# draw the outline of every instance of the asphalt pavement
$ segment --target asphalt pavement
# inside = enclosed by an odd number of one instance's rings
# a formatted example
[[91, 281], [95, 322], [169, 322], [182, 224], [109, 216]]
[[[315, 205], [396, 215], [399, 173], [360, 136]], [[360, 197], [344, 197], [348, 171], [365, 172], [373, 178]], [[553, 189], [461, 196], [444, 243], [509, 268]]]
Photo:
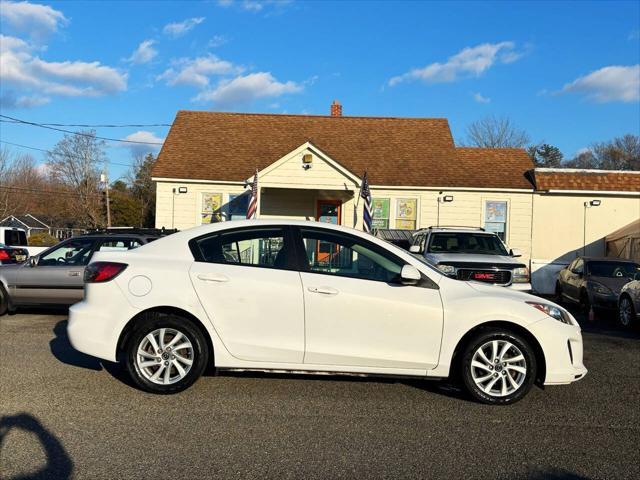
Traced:
[[149, 479], [242, 478], [341, 479], [362, 478], [595, 479], [640, 478], [640, 334], [621, 332], [607, 324], [589, 328], [584, 334], [587, 377], [574, 385], [536, 388], [523, 401], [508, 407], [491, 407], [475, 403], [444, 382], [328, 376], [245, 374], [207, 375], [181, 395], [155, 396], [134, 389], [118, 366], [75, 352], [67, 341], [66, 313], [35, 311], [0, 317], [0, 478]]

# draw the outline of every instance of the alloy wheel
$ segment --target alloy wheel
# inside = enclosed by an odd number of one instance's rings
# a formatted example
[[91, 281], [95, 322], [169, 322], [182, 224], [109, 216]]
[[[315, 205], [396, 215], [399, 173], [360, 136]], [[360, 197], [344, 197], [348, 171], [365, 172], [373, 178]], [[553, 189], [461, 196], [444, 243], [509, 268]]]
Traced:
[[619, 318], [620, 324], [624, 327], [629, 327], [632, 321], [633, 311], [632, 312], [633, 307], [630, 299], [626, 297], [623, 297], [620, 303], [619, 314]]
[[527, 374], [527, 367], [524, 355], [516, 345], [506, 340], [491, 340], [480, 346], [473, 355], [470, 367], [472, 379], [478, 388], [488, 395], [494, 397], [505, 397], [517, 391], [524, 384]]
[[194, 348], [191, 342], [185, 334], [173, 328], [159, 328], [146, 335], [139, 343], [136, 354], [136, 365], [141, 374], [148, 380], [156, 384], [165, 385], [176, 383], [184, 378], [190, 370], [194, 362]]

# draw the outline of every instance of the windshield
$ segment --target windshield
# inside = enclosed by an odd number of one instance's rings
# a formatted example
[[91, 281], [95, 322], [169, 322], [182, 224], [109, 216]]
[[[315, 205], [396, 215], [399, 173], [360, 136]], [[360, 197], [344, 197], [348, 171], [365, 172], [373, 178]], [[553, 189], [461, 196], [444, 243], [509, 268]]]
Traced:
[[615, 278], [626, 277], [631, 278], [638, 272], [640, 272], [640, 265], [628, 262], [605, 261], [597, 262], [588, 262], [588, 268], [590, 275], [600, 277]]
[[427, 253], [459, 253], [478, 254], [501, 255], [509, 255], [503, 243], [495, 235], [466, 232], [447, 232], [443, 233], [435, 233], [431, 235]]

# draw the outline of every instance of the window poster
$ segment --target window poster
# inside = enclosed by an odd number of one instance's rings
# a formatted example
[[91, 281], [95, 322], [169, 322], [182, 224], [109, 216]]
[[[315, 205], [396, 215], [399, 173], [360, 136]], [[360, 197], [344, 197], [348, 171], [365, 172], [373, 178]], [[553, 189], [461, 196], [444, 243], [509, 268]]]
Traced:
[[204, 193], [202, 197], [201, 224], [206, 224], [218, 222], [221, 219], [220, 212], [222, 205], [222, 193]]

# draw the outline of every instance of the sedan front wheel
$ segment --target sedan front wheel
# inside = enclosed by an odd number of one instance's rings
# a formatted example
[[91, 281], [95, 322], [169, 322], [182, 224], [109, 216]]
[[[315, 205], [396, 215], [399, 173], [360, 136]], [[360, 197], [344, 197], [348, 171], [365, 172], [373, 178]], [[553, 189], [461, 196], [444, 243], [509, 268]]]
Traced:
[[514, 403], [524, 397], [531, 388], [536, 376], [536, 359], [532, 347], [525, 339], [516, 333], [500, 329], [493, 329], [484, 331], [467, 344], [462, 359], [462, 375], [464, 384], [468, 392], [477, 400], [483, 403], [504, 405]]
[[636, 314], [633, 303], [628, 296], [624, 295], [620, 301], [619, 308], [618, 321], [621, 327], [628, 329], [632, 327]]

